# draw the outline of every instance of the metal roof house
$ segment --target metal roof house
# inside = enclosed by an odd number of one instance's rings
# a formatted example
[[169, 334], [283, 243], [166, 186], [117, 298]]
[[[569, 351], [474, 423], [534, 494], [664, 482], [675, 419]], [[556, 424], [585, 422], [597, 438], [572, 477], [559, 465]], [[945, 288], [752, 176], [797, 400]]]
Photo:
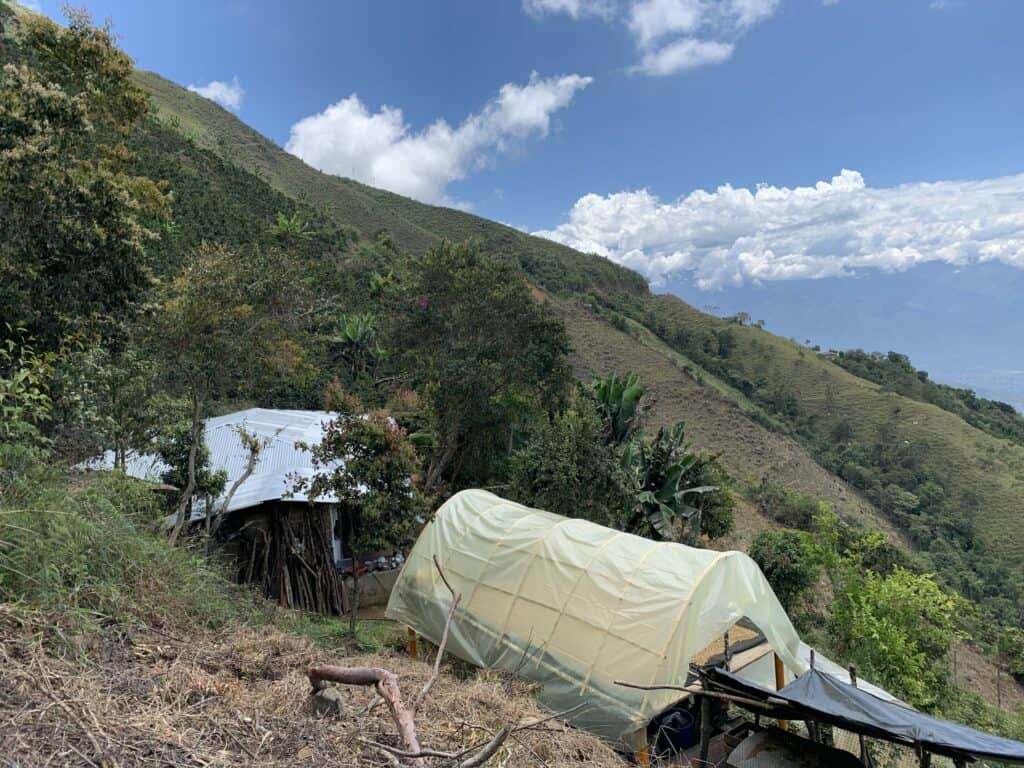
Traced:
[[[305, 491], [295, 491], [297, 480], [312, 478], [315, 470], [310, 452], [299, 444], [314, 446], [321, 442], [324, 426], [336, 416], [333, 412], [252, 408], [205, 420], [204, 435], [212, 469], [226, 471], [225, 491], [213, 500], [196, 499], [190, 516], [194, 523], [207, 517], [207, 504], [219, 514], [232, 486], [245, 474], [251, 455], [242, 437], [242, 430], [264, 443], [256, 464], [229, 500], [215, 535], [235, 558], [238, 580], [262, 585], [264, 593], [284, 606], [326, 613], [344, 613], [348, 607], [348, 594], [342, 573], [354, 565], [346, 543], [346, 516], [340, 515], [336, 497], [328, 496], [311, 499]], [[128, 453], [125, 470], [129, 476], [158, 483], [168, 468], [156, 455]], [[112, 451], [84, 465], [87, 469], [112, 469], [115, 463]]]

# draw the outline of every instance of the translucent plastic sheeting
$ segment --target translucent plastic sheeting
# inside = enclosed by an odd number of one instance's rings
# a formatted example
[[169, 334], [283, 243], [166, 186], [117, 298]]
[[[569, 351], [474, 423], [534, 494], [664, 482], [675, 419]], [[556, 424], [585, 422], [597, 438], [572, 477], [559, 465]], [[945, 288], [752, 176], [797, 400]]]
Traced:
[[388, 617], [406, 624], [436, 644], [440, 640], [452, 599], [432, 563], [435, 555], [461, 601], [450, 630], [447, 651], [479, 667], [506, 669], [540, 685], [539, 701], [553, 712], [566, 712], [565, 720], [621, 746], [638, 747], [637, 732], [682, 695], [674, 691], [639, 691], [614, 684], [616, 680], [645, 685], [686, 683], [690, 659], [744, 616], [753, 621], [792, 673], [800, 674], [807, 666], [800, 654], [800, 639], [761, 571], [746, 554], [697, 549], [674, 543], [657, 542], [590, 523], [531, 509], [482, 490], [462, 491], [443, 505], [418, 539], [396, 583], [387, 610]]

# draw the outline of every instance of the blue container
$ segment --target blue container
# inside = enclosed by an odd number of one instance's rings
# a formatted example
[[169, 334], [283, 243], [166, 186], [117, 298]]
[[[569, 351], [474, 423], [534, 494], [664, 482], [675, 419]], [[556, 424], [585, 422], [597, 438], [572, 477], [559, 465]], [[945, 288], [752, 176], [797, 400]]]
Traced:
[[698, 735], [694, 716], [688, 709], [678, 708], [667, 713], [658, 723], [658, 737], [659, 747], [663, 744], [675, 752], [680, 752], [692, 746], [696, 743]]

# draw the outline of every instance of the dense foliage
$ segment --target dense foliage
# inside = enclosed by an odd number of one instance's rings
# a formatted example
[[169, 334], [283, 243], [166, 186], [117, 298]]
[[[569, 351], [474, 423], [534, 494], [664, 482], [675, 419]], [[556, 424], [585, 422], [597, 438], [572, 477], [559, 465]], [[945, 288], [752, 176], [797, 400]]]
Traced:
[[407, 262], [400, 289], [394, 293], [390, 309], [394, 326], [392, 334], [396, 363], [430, 406], [437, 445], [426, 472], [425, 486], [434, 490], [446, 475], [457, 481], [465, 468], [475, 477], [487, 477], [479, 462], [493, 460], [514, 439], [513, 430], [526, 428], [530, 420], [560, 407], [569, 382], [569, 370], [564, 358], [569, 348], [563, 324], [533, 299], [519, 271], [505, 261], [489, 255], [473, 244], [456, 245], [445, 242], [424, 256]]
[[145, 251], [166, 211], [166, 199], [155, 180], [130, 174], [125, 137], [145, 115], [149, 105], [144, 93], [132, 83], [132, 61], [114, 46], [109, 29], [93, 27], [85, 15], [72, 12], [65, 32], [42, 18], [29, 20], [25, 34], [33, 65], [6, 63], [0, 71], [0, 317], [24, 324], [44, 350], [57, 349], [67, 334], [102, 331], [113, 314], [125, 312], [137, 304], [152, 275]]
[[732, 531], [734, 499], [726, 486], [727, 478], [716, 456], [694, 450], [686, 441], [683, 423], [658, 431], [652, 438], [645, 435], [641, 427], [643, 387], [638, 375], [613, 373], [595, 379], [589, 391], [579, 390], [570, 409], [536, 430], [525, 446], [512, 455], [509, 494], [527, 504], [569, 516], [582, 517], [638, 535], [694, 544], [703, 536], [713, 540]]
[[767, 531], [758, 535], [752, 542], [749, 553], [765, 575], [784, 608], [791, 610], [817, 580], [821, 569], [818, 555], [807, 532], [788, 530]]
[[572, 407], [537, 428], [523, 447], [513, 453], [510, 462], [508, 495], [531, 506], [569, 517], [582, 517], [603, 525], [615, 526], [633, 504], [634, 492], [615, 447], [606, 442], [604, 433], [605, 423], [599, 416], [591, 399], [585, 396], [578, 396]]

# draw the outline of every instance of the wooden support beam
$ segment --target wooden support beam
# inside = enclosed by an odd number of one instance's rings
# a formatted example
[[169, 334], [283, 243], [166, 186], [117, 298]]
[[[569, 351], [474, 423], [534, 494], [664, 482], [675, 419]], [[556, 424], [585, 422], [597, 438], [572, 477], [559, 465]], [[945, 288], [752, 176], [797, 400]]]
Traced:
[[650, 756], [648, 746], [645, 745], [635, 753], [636, 763], [643, 768], [649, 768], [650, 764]]
[[[783, 663], [778, 654], [774, 654], [774, 663], [776, 690], [781, 690], [785, 685], [785, 672]], [[788, 730], [788, 720], [781, 719], [777, 722], [781, 730]]]
[[710, 742], [713, 727], [711, 721], [712, 715], [711, 696], [701, 696], [700, 719], [700, 760], [705, 763], [708, 758]]
[[[863, 734], [859, 734], [858, 737], [861, 756], [861, 760], [865, 768], [869, 768], [870, 764], [870, 759], [866, 747], [866, 742]], [[855, 666], [851, 664], [849, 667], [849, 672], [851, 685], [856, 688], [857, 686], [857, 676]]]
[[418, 659], [418, 640], [417, 635], [414, 629], [410, 627], [407, 627], [407, 650], [409, 655], [413, 660]]

